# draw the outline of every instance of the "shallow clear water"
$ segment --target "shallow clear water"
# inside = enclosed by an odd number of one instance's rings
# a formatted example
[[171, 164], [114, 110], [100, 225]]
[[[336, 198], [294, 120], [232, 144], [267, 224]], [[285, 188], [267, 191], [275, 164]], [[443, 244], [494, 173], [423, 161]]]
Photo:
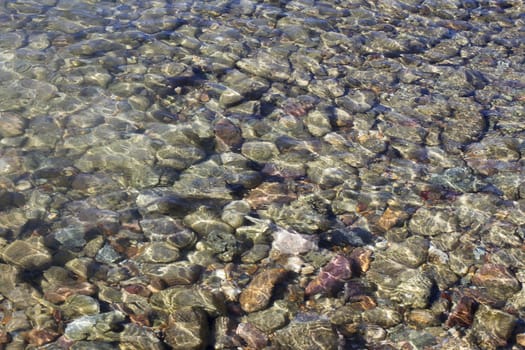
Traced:
[[[347, 349], [385, 346], [418, 348], [485, 348], [525, 346], [524, 313], [525, 239], [525, 116], [524, 11], [520, 1], [238, 1], [0, 1], [0, 251], [1, 255], [0, 308], [3, 317], [0, 340], [9, 350], [28, 346], [120, 348], [291, 348]], [[180, 343], [178, 326], [196, 330], [192, 345]], [[115, 332], [95, 330], [97, 322], [113, 324]]]

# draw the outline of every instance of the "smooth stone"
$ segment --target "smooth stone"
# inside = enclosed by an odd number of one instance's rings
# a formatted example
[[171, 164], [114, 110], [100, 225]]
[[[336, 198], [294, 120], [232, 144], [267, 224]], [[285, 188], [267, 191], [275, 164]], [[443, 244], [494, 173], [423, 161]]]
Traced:
[[399, 243], [394, 243], [386, 250], [387, 256], [393, 260], [405, 265], [411, 268], [416, 268], [426, 261], [428, 256], [429, 241], [425, 238], [418, 236], [410, 236], [405, 242]]
[[298, 321], [293, 321], [285, 328], [278, 330], [274, 333], [273, 341], [278, 345], [280, 349], [292, 350], [293, 349], [308, 349], [331, 350], [336, 350], [338, 347], [338, 337], [329, 321], [315, 320], [305, 320], [304, 322]]
[[180, 285], [189, 285], [195, 283], [199, 278], [202, 271], [202, 267], [198, 265], [189, 263], [184, 261], [167, 264], [144, 264], [140, 270], [147, 276], [161, 279], [167, 286]]
[[239, 228], [244, 222], [244, 217], [249, 214], [251, 210], [250, 206], [248, 202], [244, 200], [237, 201], [233, 201], [226, 205], [223, 209], [221, 216], [221, 220], [225, 222], [234, 228]]
[[277, 147], [274, 143], [267, 141], [247, 141], [242, 144], [241, 153], [248, 158], [255, 161], [261, 162], [265, 162], [270, 160], [278, 155], [279, 151]]
[[278, 227], [273, 233], [273, 237], [272, 248], [278, 251], [282, 254], [292, 254], [292, 255], [305, 253], [316, 250], [318, 249], [316, 237], [309, 235], [304, 235], [292, 230], [288, 230]]
[[389, 328], [398, 325], [402, 320], [401, 314], [395, 310], [391, 308], [378, 307], [364, 311], [362, 316], [364, 320], [368, 323], [374, 324], [378, 325], [382, 327]]
[[92, 297], [85, 295], [72, 295], [67, 298], [61, 308], [63, 315], [67, 317], [68, 319], [72, 319], [80, 316], [91, 315], [95, 315], [100, 313], [100, 306], [98, 301]]
[[278, 329], [282, 328], [287, 324], [289, 320], [289, 316], [287, 312], [282, 307], [273, 306], [268, 309], [256, 312], [251, 313], [247, 315], [246, 320], [251, 323], [259, 329], [267, 334], [269, 334]]
[[120, 323], [124, 322], [125, 318], [125, 314], [119, 311], [113, 311], [94, 315], [88, 315], [75, 319], [67, 325], [64, 333], [70, 340], [104, 340], [115, 341], [119, 339], [119, 334], [115, 330]]
[[206, 312], [199, 308], [193, 307], [182, 307], [182, 308], [175, 310], [169, 315], [167, 328], [165, 330], [165, 336], [164, 340], [172, 349], [183, 350], [200, 350], [205, 348], [209, 340], [208, 329], [208, 321]]
[[414, 233], [426, 236], [434, 236], [440, 234], [445, 234], [452, 233], [458, 230], [457, 219], [453, 212], [448, 212], [435, 209], [428, 209], [423, 207], [418, 209], [409, 222], [409, 230]]
[[492, 264], [488, 263], [481, 266], [472, 277], [472, 284], [479, 287], [484, 287], [489, 295], [500, 300], [507, 300], [521, 289], [521, 284], [512, 273], [509, 269], [502, 265]]
[[14, 264], [26, 270], [40, 270], [44, 269], [50, 265], [52, 261], [52, 255], [48, 248], [45, 247], [41, 238], [33, 237], [26, 240], [17, 240], [11, 243], [2, 249], [2, 259], [7, 262]]
[[392, 300], [396, 301], [403, 306], [411, 306], [414, 308], [426, 308], [428, 305], [432, 291], [433, 281], [423, 273], [419, 273], [405, 280], [402, 281], [395, 289], [391, 298]]
[[170, 244], [162, 242], [151, 242], [145, 246], [141, 252], [135, 257], [137, 261], [148, 263], [168, 263], [173, 262], [179, 259], [180, 253], [178, 249]]
[[255, 275], [247, 287], [241, 292], [239, 300], [242, 309], [248, 313], [262, 310], [266, 308], [270, 302], [275, 284], [281, 280], [286, 276], [287, 271], [281, 268], [274, 268], [262, 271]]
[[97, 253], [95, 257], [96, 261], [101, 263], [110, 264], [115, 262], [123, 258], [110, 244], [106, 243]]
[[487, 349], [495, 349], [507, 345], [513, 331], [517, 322], [517, 317], [500, 310], [493, 309], [486, 305], [480, 305], [478, 310], [475, 315], [472, 327], [472, 332], [478, 344]]
[[177, 286], [162, 290], [152, 295], [150, 302], [153, 307], [162, 311], [168, 312], [172, 312], [182, 307], [190, 306], [204, 309], [209, 315], [213, 316], [224, 315], [225, 311], [224, 297], [221, 293], [213, 292], [197, 286]]

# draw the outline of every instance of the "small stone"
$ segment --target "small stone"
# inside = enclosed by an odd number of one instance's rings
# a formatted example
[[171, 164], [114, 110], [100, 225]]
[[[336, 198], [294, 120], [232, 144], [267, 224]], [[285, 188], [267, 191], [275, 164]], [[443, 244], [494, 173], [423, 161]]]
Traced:
[[230, 234], [233, 234], [234, 230], [231, 226], [224, 222], [219, 218], [212, 212], [205, 207], [201, 207], [196, 211], [184, 217], [183, 222], [187, 225], [193, 230], [201, 235], [206, 236], [212, 232], [218, 232]]
[[277, 147], [274, 143], [266, 141], [247, 141], [242, 144], [241, 152], [244, 156], [252, 160], [259, 162], [265, 162], [270, 160], [278, 155], [279, 151]]
[[137, 261], [148, 263], [168, 263], [173, 262], [179, 259], [180, 255], [179, 251], [176, 247], [166, 243], [162, 242], [152, 242], [147, 244], [143, 249], [138, 255], [134, 257]]
[[330, 295], [334, 294], [339, 290], [340, 290], [344, 282], [352, 277], [351, 262], [348, 258], [343, 255], [337, 255], [325, 266], [321, 270], [316, 278], [307, 285], [305, 292], [306, 295], [313, 295], [319, 293], [326, 293]]
[[219, 349], [236, 348], [241, 346], [241, 340], [235, 332], [237, 325], [232, 318], [224, 316], [218, 316], [214, 321], [213, 328], [213, 332], [215, 340], [215, 347]]
[[287, 324], [289, 320], [288, 317], [288, 312], [284, 309], [280, 307], [277, 304], [269, 308], [261, 311], [250, 313], [247, 317], [248, 322], [267, 334], [269, 334], [274, 331], [281, 328]]
[[201, 275], [202, 269], [199, 265], [189, 263], [184, 261], [167, 264], [144, 264], [142, 267], [142, 271], [147, 277], [158, 278], [164, 282], [167, 286], [180, 285], [189, 285], [195, 283]]
[[0, 112], [0, 137], [13, 137], [18, 136], [23, 134], [27, 124], [26, 120], [21, 116], [14, 113], [8, 112]]
[[72, 295], [67, 298], [62, 306], [63, 315], [70, 319], [81, 316], [90, 315], [95, 315], [100, 313], [100, 306], [97, 300], [92, 297], [85, 295]]
[[281, 280], [286, 276], [287, 272], [284, 268], [275, 268], [266, 270], [256, 274], [248, 286], [241, 292], [239, 301], [242, 309], [247, 312], [259, 311], [265, 309], [270, 301], [275, 284]]
[[405, 241], [401, 243], [393, 243], [386, 251], [388, 256], [393, 260], [405, 265], [411, 268], [416, 268], [426, 261], [428, 256], [429, 242], [426, 238], [419, 236], [411, 236]]
[[426, 308], [429, 302], [433, 285], [433, 281], [424, 274], [422, 273], [417, 273], [417, 274], [401, 282], [394, 291], [392, 296], [392, 300], [396, 301], [404, 306], [410, 306], [414, 308]]
[[521, 289], [521, 284], [505, 266], [501, 265], [487, 263], [481, 266], [476, 272], [472, 278], [472, 283], [477, 286], [486, 288], [487, 293], [491, 296], [500, 300], [506, 300]]
[[372, 260], [372, 256], [373, 254], [372, 250], [366, 249], [367, 248], [358, 247], [351, 252], [349, 257], [351, 262], [351, 268], [353, 272], [359, 274], [363, 274], [369, 270]]
[[267, 345], [268, 341], [268, 337], [256, 327], [250, 323], [240, 323], [236, 330], [236, 334], [244, 340], [250, 349], [263, 349]]
[[70, 323], [67, 326], [64, 333], [69, 339], [76, 340], [104, 340], [115, 341], [119, 339], [119, 334], [115, 331], [121, 322], [122, 323], [125, 319], [125, 314], [119, 311], [113, 311], [94, 315], [88, 315], [75, 319]]
[[[29, 344], [39, 347], [43, 345], [51, 342], [58, 338], [60, 334], [53, 330], [44, 328], [44, 329], [37, 328], [33, 328], [24, 336]], [[2, 342], [0, 339], [0, 345]]]
[[151, 296], [150, 301], [151, 305], [155, 308], [167, 312], [172, 312], [182, 307], [192, 306], [204, 309], [207, 313], [213, 316], [221, 315], [225, 314], [224, 296], [220, 293], [216, 293], [197, 286], [175, 286], [159, 291]]
[[302, 349], [335, 350], [338, 348], [338, 337], [330, 322], [321, 320], [296, 320], [292, 322], [286, 327], [275, 332], [272, 342], [275, 342], [279, 349], [287, 350]]
[[233, 201], [226, 205], [223, 209], [222, 215], [221, 216], [221, 220], [235, 228], [241, 227], [244, 222], [244, 217], [249, 214], [251, 209], [249, 203], [243, 200]]
[[277, 182], [264, 182], [252, 190], [251, 190], [245, 199], [250, 205], [253, 209], [259, 209], [264, 208], [271, 204], [276, 204], [274, 203], [283, 204], [290, 203], [298, 197], [287, 188], [285, 184]]
[[98, 252], [95, 257], [96, 262], [102, 262], [100, 263], [110, 264], [119, 260], [123, 258], [110, 244], [106, 243]]
[[2, 259], [7, 262], [14, 264], [28, 270], [42, 270], [51, 264], [52, 256], [49, 250], [45, 247], [41, 238], [33, 237], [26, 240], [16, 240], [5, 247], [2, 252]]
[[500, 310], [493, 309], [485, 305], [481, 305], [475, 315], [472, 331], [479, 345], [487, 349], [495, 349], [501, 347], [506, 346], [516, 325], [517, 320], [516, 316], [507, 313]]
[[243, 141], [242, 134], [240, 128], [228, 119], [223, 118], [216, 122], [214, 126], [214, 130], [216, 142], [216, 146], [217, 151], [222, 152], [233, 150], [239, 150], [241, 146]]
[[292, 254], [292, 255], [305, 253], [316, 250], [318, 249], [316, 239], [316, 237], [311, 235], [306, 235], [298, 233], [292, 230], [288, 230], [278, 227], [273, 234], [274, 239], [272, 243], [272, 248], [279, 251], [282, 254]]
[[467, 296], [461, 296], [461, 297], [450, 313], [445, 323], [446, 327], [453, 327], [457, 325], [461, 327], [469, 327], [472, 325], [474, 318], [474, 314], [477, 303], [471, 298]]
[[520, 333], [516, 335], [516, 343], [521, 346], [524, 347], [525, 347], [525, 333]]
[[409, 312], [407, 316], [407, 321], [414, 326], [418, 328], [424, 328], [434, 326], [439, 326], [440, 322], [439, 318], [434, 315], [431, 310], [423, 309], [414, 309]]
[[383, 213], [379, 219], [377, 225], [386, 231], [390, 230], [391, 228], [400, 224], [408, 218], [408, 214], [401, 210], [393, 209], [389, 206]]
[[364, 320], [368, 323], [375, 324], [387, 328], [392, 327], [398, 324], [402, 321], [402, 316], [395, 310], [390, 308], [380, 307], [375, 308], [364, 311], [362, 316]]
[[409, 230], [414, 233], [426, 236], [434, 236], [439, 234], [456, 232], [458, 229], [457, 218], [451, 213], [435, 209], [428, 209], [423, 207], [418, 209], [409, 222]]
[[168, 325], [165, 330], [165, 342], [173, 348], [171, 349], [184, 350], [200, 350], [205, 348], [207, 344], [209, 336], [208, 333], [208, 324], [207, 315], [202, 309], [193, 307], [183, 307], [176, 310], [169, 314]]
[[269, 253], [271, 247], [267, 244], [254, 244], [251, 249], [248, 250], [241, 254], [241, 261], [244, 263], [256, 263], [267, 257]]

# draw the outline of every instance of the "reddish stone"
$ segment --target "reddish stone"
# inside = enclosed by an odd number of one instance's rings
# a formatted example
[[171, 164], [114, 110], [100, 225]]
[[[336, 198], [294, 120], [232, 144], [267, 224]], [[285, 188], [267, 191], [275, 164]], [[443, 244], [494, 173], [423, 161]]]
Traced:
[[453, 327], [457, 325], [464, 327], [470, 327], [473, 322], [475, 309], [477, 304], [473, 299], [467, 296], [462, 296], [454, 308], [449, 315], [446, 321], [445, 325], [448, 327]]
[[351, 278], [352, 274], [350, 259], [342, 255], [336, 255], [328, 264], [323, 267], [317, 277], [308, 284], [305, 291], [305, 295], [313, 295], [319, 293], [333, 294], [339, 289], [340, 289], [345, 281]]

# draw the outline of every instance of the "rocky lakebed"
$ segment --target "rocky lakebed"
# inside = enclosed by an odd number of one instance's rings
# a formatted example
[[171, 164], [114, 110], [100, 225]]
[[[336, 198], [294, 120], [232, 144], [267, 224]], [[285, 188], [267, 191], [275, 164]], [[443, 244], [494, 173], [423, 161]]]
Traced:
[[0, 0], [0, 350], [122, 349], [370, 350], [525, 349], [525, 39], [525, 8], [521, 0], [234, 0], [190, 1]]

